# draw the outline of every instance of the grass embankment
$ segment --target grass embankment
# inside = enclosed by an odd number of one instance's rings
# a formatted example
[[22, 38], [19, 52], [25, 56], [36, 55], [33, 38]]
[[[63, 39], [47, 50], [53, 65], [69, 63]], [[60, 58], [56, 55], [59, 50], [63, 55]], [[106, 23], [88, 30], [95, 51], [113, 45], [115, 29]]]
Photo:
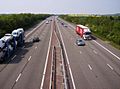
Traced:
[[94, 35], [105, 41], [106, 41], [115, 47], [119, 49], [120, 49], [120, 16], [75, 16], [63, 15], [59, 17], [64, 18], [62, 19], [66, 20], [75, 24], [80, 24], [88, 26], [91, 30]]

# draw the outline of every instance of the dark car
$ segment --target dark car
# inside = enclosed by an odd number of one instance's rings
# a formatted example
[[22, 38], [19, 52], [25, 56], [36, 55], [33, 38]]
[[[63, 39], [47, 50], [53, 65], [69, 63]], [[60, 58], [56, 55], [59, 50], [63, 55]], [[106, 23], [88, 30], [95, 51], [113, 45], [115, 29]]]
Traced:
[[77, 39], [76, 42], [77, 45], [80, 46], [84, 46], [85, 44], [84, 40], [82, 39]]
[[69, 27], [66, 25], [64, 25], [64, 27]]
[[39, 42], [40, 41], [39, 37], [34, 37], [32, 41], [35, 42]]

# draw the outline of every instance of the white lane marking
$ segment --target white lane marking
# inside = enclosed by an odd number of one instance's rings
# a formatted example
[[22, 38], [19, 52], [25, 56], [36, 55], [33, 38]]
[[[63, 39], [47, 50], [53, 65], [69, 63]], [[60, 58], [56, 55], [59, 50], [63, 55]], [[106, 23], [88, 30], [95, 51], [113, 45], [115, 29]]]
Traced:
[[43, 73], [42, 81], [41, 84], [40, 89], [43, 89], [43, 85], [45, 77], [46, 70], [47, 66], [48, 59], [50, 48], [52, 37], [52, 30], [53, 32], [52, 28], [52, 24], [51, 26], [51, 33], [49, 43], [47, 54], [46, 59], [45, 65]]
[[104, 49], [115, 57], [119, 60], [120, 60], [120, 57], [119, 57], [106, 48], [96, 41], [94, 40], [92, 40]]
[[25, 37], [27, 37], [32, 33], [40, 26], [46, 21], [42, 21], [39, 25], [26, 35]]
[[70, 64], [67, 53], [63, 40], [62, 33], [61, 35], [60, 29], [57, 23], [56, 23], [58, 30], [59, 31], [61, 40], [62, 40], [63, 48], [65, 51], [66, 58], [67, 60], [68, 66], [70, 73], [70, 74], [72, 81], [73, 85], [73, 89], [76, 89], [75, 83], [73, 78], [72, 71], [70, 65]]
[[29, 62], [31, 59], [31, 55], [28, 59]]
[[17, 83], [22, 74], [20, 73], [17, 78], [16, 81]]
[[88, 64], [89, 69], [92, 70], [92, 67]]
[[82, 51], [80, 51], [80, 54], [82, 54]]
[[113, 70], [113, 67], [109, 64], [107, 64], [108, 67], [112, 70]]
[[14, 58], [18, 55], [14, 55], [12, 59], [10, 60], [14, 60]]
[[96, 50], [94, 50], [92, 51], [96, 54], [98, 54]]
[[37, 46], [34, 48], [37, 49]]
[[74, 43], [75, 46], [78, 44]]

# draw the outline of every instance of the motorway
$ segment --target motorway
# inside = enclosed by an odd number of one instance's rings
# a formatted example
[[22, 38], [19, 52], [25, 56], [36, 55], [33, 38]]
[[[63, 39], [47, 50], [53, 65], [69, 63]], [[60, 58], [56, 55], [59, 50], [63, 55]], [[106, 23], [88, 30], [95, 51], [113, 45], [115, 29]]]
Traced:
[[[79, 46], [75, 45], [76, 39], [80, 37], [75, 33], [75, 25], [74, 25], [63, 20], [59, 18], [59, 19], [52, 17], [49, 18], [53, 20], [48, 24], [45, 23], [45, 20], [39, 24], [38, 25], [37, 27], [30, 30], [25, 33], [25, 44], [22, 48], [18, 48], [18, 49], [11, 57], [9, 62], [7, 62], [0, 64], [0, 89], [44, 89], [41, 87], [44, 82], [44, 75], [47, 57], [51, 40], [51, 33], [53, 32], [53, 28], [54, 20], [56, 25], [57, 30], [59, 33], [62, 40], [62, 43], [64, 47], [65, 54], [69, 68], [70, 75], [71, 79], [71, 84], [73, 87], [73, 89], [120, 89], [120, 51], [114, 48], [105, 42], [97, 38], [96, 40], [85, 41], [86, 45], [84, 46]], [[36, 43], [32, 43], [31, 40], [34, 36], [39, 36], [40, 40], [40, 42]], [[63, 22], [68, 26], [66, 27], [62, 25], [61, 25], [61, 22]]]
[[[86, 46], [80, 47], [75, 44], [76, 39], [80, 37], [75, 33], [75, 26], [67, 22], [60, 19], [60, 21], [58, 21], [58, 25], [59, 29], [61, 32], [64, 44], [67, 54], [70, 66], [72, 72], [71, 77], [73, 77], [73, 79], [74, 89], [120, 89], [120, 51], [114, 48], [97, 38], [96, 40], [86, 41]], [[61, 22], [64, 22], [69, 27], [63, 27], [65, 26], [61, 25]]]

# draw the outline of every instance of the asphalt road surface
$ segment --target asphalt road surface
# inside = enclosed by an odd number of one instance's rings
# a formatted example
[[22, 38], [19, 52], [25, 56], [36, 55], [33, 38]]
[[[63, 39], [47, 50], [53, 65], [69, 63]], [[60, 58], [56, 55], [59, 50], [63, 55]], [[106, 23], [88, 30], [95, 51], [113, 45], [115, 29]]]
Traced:
[[[59, 18], [58, 19], [56, 18], [55, 20], [57, 29], [61, 34], [61, 35], [68, 60], [69, 61], [67, 61], [70, 66], [69, 70], [71, 75], [70, 76], [72, 80], [72, 83], [71, 83], [74, 87], [74, 89], [120, 89], [120, 51], [114, 48], [105, 42], [98, 39], [89, 41], [85, 41], [86, 45], [84, 46], [77, 46], [75, 42], [78, 37], [79, 39], [79, 37], [75, 32], [75, 25], [67, 22]], [[30, 30], [25, 33], [26, 36], [25, 41], [25, 46], [21, 48], [18, 48], [18, 49], [12, 56], [7, 63], [0, 64], [0, 89], [41, 89], [41, 84], [45, 82], [41, 79], [43, 79], [43, 75], [46, 59], [47, 54], [49, 47], [48, 43], [49, 44], [54, 21], [54, 17], [52, 17], [48, 18], [53, 20], [46, 24], [46, 20], [45, 20], [39, 24], [35, 28]], [[40, 40], [40, 42], [32, 43], [31, 41], [34, 36], [39, 36]], [[63, 22], [68, 26], [66, 27], [60, 23]]]
[[[63, 40], [66, 51], [68, 58], [70, 66], [72, 72], [71, 77], [73, 77], [73, 81], [74, 87], [76, 89], [120, 89], [120, 51], [112, 47], [105, 42], [101, 41], [100, 39], [96, 38], [96, 40], [86, 41], [85, 40], [86, 45], [84, 46], [77, 46], [75, 42], [77, 38], [81, 38], [75, 33], [75, 25], [69, 23], [63, 20], [59, 19], [57, 22], [59, 30], [60, 30]], [[66, 27], [60, 23], [62, 23], [62, 22], [68, 26]]]

